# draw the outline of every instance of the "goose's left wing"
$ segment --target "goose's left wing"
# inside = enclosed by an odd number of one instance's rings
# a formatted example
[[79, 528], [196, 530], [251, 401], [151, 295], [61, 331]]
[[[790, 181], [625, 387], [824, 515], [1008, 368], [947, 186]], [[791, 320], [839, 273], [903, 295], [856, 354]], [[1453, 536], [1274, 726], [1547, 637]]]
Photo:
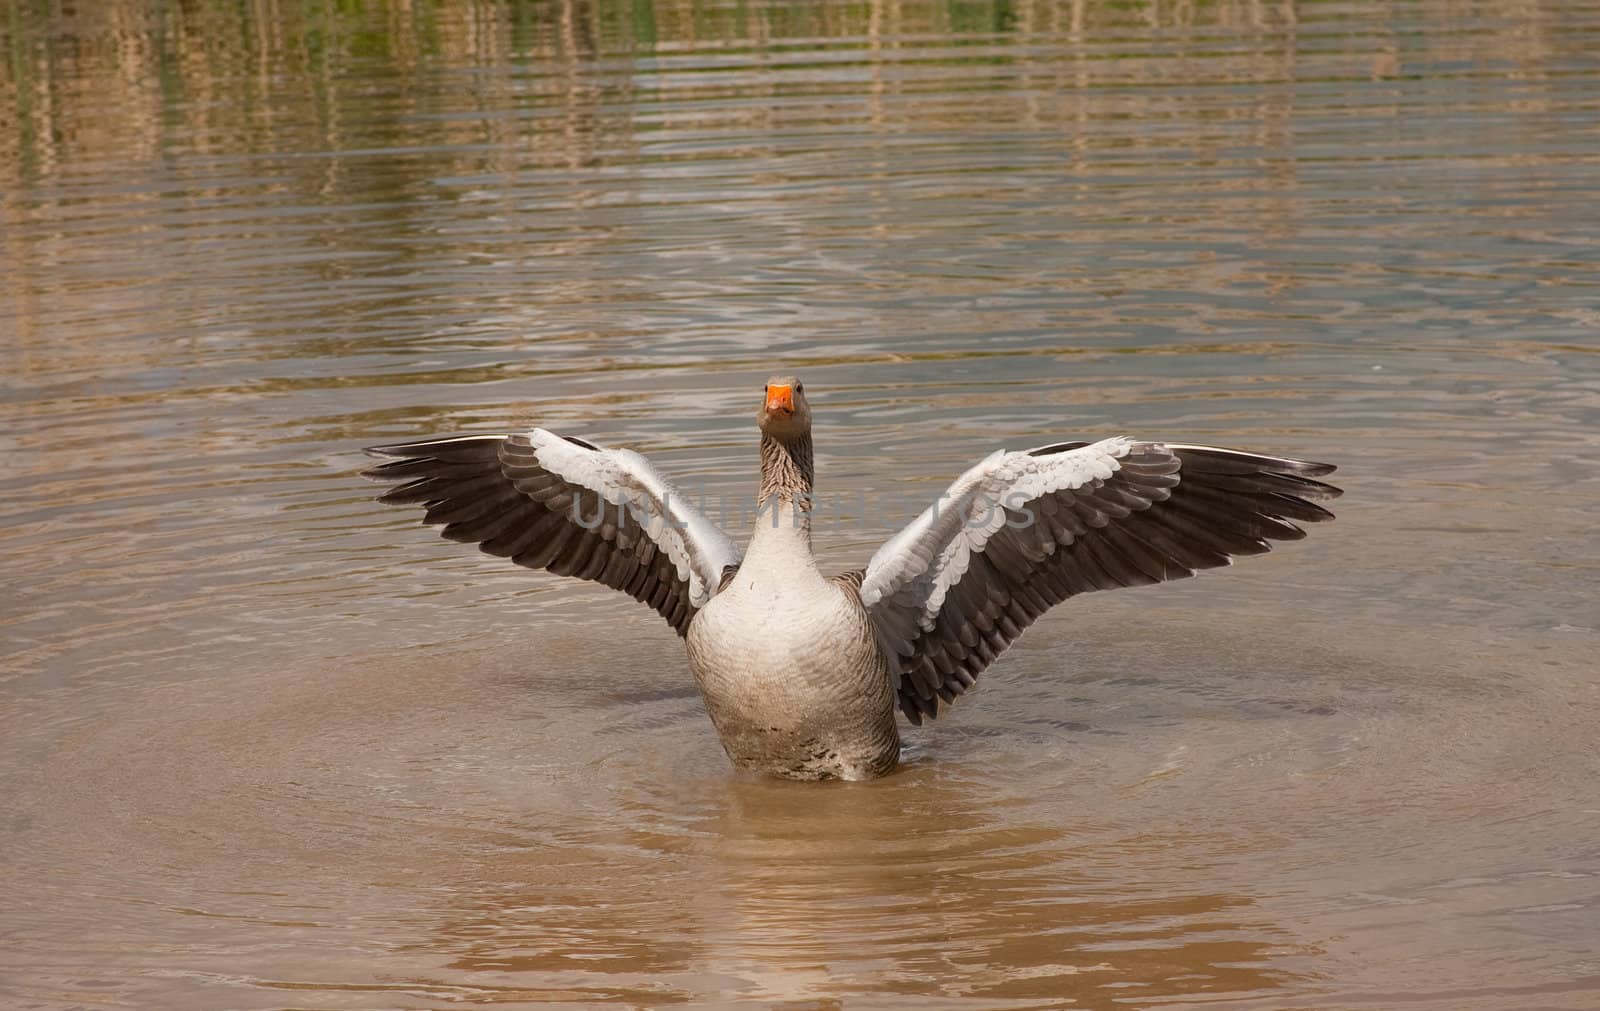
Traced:
[[1117, 437], [1092, 444], [1063, 443], [1020, 452], [997, 451], [957, 479], [935, 504], [885, 544], [873, 557], [862, 577], [860, 593], [892, 670], [902, 711], [915, 724], [970, 688], [979, 674], [1043, 611], [1073, 594], [1187, 577], [1202, 569], [1231, 564], [1232, 557], [1268, 552], [1270, 541], [1305, 537], [1293, 521], [1316, 522], [1333, 518], [1317, 501], [1338, 497], [1340, 489], [1313, 479], [1336, 469], [1327, 465], [1201, 446], [1169, 445]]
[[388, 461], [363, 473], [372, 480], [404, 482], [379, 497], [381, 503], [422, 505], [424, 523], [440, 525], [443, 538], [479, 545], [480, 549], [527, 567], [599, 582], [629, 594], [659, 612], [682, 636], [692, 617], [717, 592], [725, 570], [738, 565], [742, 555], [726, 534], [680, 494], [640, 455], [627, 449], [609, 449], [537, 428], [525, 433], [460, 437], [368, 448], [365, 452]]

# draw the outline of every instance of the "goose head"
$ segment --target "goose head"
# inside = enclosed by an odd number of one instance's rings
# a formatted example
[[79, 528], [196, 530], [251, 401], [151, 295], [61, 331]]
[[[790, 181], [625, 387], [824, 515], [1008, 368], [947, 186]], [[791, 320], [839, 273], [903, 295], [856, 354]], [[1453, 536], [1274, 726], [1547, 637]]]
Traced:
[[762, 433], [786, 445], [809, 435], [811, 428], [811, 412], [805, 396], [803, 383], [793, 376], [775, 376], [768, 380], [765, 387], [763, 404], [758, 414], [758, 423]]

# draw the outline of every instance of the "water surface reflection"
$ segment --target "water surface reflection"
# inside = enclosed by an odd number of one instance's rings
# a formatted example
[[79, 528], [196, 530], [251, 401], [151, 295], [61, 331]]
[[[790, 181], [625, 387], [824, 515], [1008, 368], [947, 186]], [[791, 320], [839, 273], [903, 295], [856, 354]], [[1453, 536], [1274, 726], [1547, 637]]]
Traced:
[[[959, 998], [1111, 1006], [1130, 991], [1149, 996], [1268, 991], [1297, 977], [1270, 964], [1290, 936], [1269, 923], [1249, 896], [1206, 891], [1207, 841], [1137, 833], [1087, 823], [1068, 831], [1033, 821], [1019, 804], [997, 805], [982, 777], [962, 777], [920, 767], [870, 789], [828, 789], [799, 793], [780, 784], [742, 780], [695, 783], [688, 814], [682, 789], [624, 804], [619, 812], [628, 829], [603, 840], [604, 864], [592, 867], [534, 845], [474, 870], [475, 907], [445, 924], [428, 950], [453, 954], [451, 968], [491, 974], [528, 974], [588, 999], [695, 1000], [716, 993], [762, 1001], [871, 999], [874, 994], [914, 998], [931, 1006]], [[1138, 880], [1138, 868], [1165, 875], [1174, 862], [1190, 869], [1188, 880]], [[619, 896], [615, 881], [631, 882]]]

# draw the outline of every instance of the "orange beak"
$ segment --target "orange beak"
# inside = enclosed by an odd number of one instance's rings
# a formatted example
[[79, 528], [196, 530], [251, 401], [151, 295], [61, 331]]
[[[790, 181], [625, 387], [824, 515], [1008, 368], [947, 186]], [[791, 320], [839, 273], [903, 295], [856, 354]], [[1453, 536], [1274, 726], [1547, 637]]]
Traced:
[[766, 400], [766, 412], [780, 411], [787, 414], [792, 414], [794, 410], [793, 390], [791, 386], [774, 384], [767, 387]]

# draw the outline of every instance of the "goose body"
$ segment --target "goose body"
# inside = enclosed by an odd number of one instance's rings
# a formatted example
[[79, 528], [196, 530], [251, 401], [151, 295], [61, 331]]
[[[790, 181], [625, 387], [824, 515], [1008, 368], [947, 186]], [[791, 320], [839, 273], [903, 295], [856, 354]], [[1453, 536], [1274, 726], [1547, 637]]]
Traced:
[[857, 591], [846, 583], [824, 578], [812, 556], [808, 532], [785, 510], [774, 523], [759, 521], [742, 566], [712, 600], [692, 618], [686, 639], [690, 666], [727, 754], [739, 766], [786, 777], [861, 779], [889, 772], [898, 761], [899, 747], [890, 674]]
[[379, 501], [421, 505], [443, 535], [529, 567], [601, 582], [652, 606], [686, 641], [689, 665], [726, 752], [740, 768], [795, 779], [866, 779], [893, 771], [900, 752], [896, 707], [914, 724], [941, 714], [1044, 610], [1077, 593], [1178, 579], [1305, 535], [1295, 523], [1332, 519], [1317, 502], [1338, 496], [1339, 489], [1316, 480], [1333, 466], [1214, 448], [1112, 438], [1093, 443], [1058, 443], [1018, 452], [997, 451], [961, 475], [934, 504], [886, 543], [864, 568], [827, 577], [812, 555], [811, 507], [814, 481], [810, 409], [799, 381], [778, 376], [768, 382], [760, 412], [761, 482], [755, 531], [743, 552], [639, 455], [538, 429], [511, 435], [465, 436], [368, 449], [386, 462], [366, 472], [373, 479], [401, 482]]

